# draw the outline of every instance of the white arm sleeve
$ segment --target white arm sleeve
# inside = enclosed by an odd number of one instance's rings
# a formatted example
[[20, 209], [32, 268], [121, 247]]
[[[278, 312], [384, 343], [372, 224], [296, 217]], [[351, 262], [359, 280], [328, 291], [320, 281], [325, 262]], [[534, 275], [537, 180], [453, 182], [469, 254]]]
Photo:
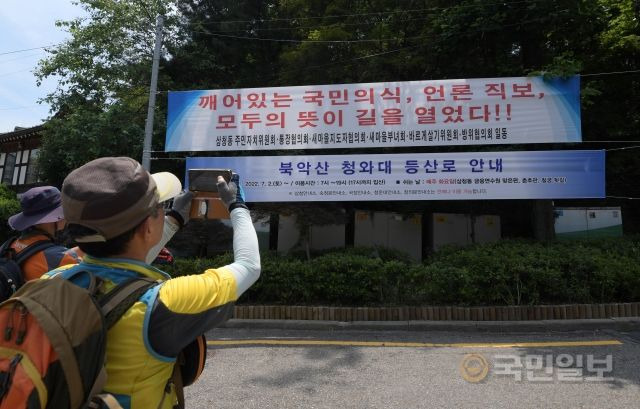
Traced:
[[146, 257], [146, 263], [151, 264], [155, 259], [158, 255], [162, 249], [171, 239], [180, 228], [180, 226], [176, 223], [172, 217], [165, 216], [164, 223], [163, 234], [161, 239], [154, 247], [150, 249]]
[[261, 266], [257, 235], [251, 218], [249, 210], [242, 208], [236, 208], [231, 213], [231, 221], [233, 228], [233, 239], [234, 261], [231, 265], [224, 266], [232, 272], [237, 284], [237, 295], [238, 297], [248, 289], [259, 278]]

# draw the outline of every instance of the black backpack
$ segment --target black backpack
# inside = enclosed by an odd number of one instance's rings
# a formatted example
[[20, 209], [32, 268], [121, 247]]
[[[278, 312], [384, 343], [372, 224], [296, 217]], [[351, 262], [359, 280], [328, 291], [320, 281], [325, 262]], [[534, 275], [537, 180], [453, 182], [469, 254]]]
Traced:
[[12, 243], [18, 238], [14, 237], [4, 242], [0, 248], [0, 302], [10, 298], [24, 283], [24, 278], [21, 265], [29, 258], [39, 252], [56, 245], [49, 240], [42, 240], [34, 242], [17, 254], [11, 247]]

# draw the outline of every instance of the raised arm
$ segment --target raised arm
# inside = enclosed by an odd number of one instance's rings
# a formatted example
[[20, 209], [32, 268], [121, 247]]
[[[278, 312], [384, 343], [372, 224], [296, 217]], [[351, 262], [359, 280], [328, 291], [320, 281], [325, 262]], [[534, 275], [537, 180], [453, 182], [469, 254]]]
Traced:
[[233, 237], [234, 259], [233, 263], [224, 267], [231, 270], [236, 280], [236, 291], [238, 297], [248, 289], [258, 278], [260, 274], [260, 257], [257, 237], [250, 213], [245, 204], [244, 193], [239, 181], [239, 176], [234, 174], [231, 182], [227, 185], [223, 178], [219, 176], [218, 185], [221, 199], [231, 212], [231, 217], [234, 233]]
[[221, 199], [230, 210], [233, 233], [234, 262], [223, 267], [207, 270], [201, 274], [175, 278], [163, 283], [159, 288], [156, 299], [151, 308], [147, 338], [154, 353], [167, 357], [173, 357], [194, 338], [225, 321], [230, 316], [235, 300], [257, 280], [260, 274], [260, 260], [257, 237], [249, 211], [244, 203], [244, 196], [236, 176], [228, 185], [221, 177], [218, 184]]

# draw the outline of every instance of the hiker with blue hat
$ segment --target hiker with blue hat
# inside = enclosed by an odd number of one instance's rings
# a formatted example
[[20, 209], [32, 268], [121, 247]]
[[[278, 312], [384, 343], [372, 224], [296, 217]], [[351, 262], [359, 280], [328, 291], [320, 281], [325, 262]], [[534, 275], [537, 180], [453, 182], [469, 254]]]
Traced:
[[0, 257], [8, 257], [19, 258], [24, 281], [40, 278], [43, 274], [62, 265], [79, 263], [79, 257], [76, 251], [65, 247], [61, 245], [61, 237], [66, 223], [64, 218], [60, 191], [54, 186], [41, 186], [30, 189], [20, 196], [21, 212], [12, 216], [8, 220], [9, 226], [20, 234], [2, 245]]

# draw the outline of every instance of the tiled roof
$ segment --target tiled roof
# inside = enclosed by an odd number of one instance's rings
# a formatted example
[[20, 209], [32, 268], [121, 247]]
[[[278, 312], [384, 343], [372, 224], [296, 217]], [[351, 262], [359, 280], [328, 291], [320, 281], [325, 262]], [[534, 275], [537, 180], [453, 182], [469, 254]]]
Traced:
[[43, 125], [39, 125], [34, 127], [16, 130], [16, 131], [4, 133], [0, 133], [0, 143], [17, 141], [29, 139], [29, 138], [38, 134], [44, 129]]

